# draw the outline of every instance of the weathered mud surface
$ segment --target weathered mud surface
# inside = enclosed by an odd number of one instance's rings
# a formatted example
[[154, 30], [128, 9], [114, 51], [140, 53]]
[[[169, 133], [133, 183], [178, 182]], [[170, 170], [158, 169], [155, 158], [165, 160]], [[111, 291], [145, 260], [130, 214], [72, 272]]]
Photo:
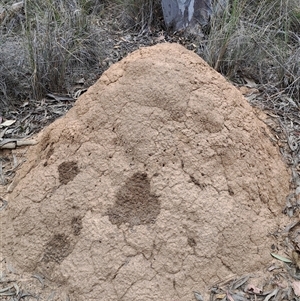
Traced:
[[176, 44], [162, 44], [153, 47], [140, 49], [110, 68], [76, 103], [66, 116], [54, 122], [40, 134], [39, 144], [30, 149], [27, 162], [21, 168], [15, 180], [7, 209], [2, 214], [3, 220], [1, 248], [5, 257], [25, 272], [39, 272], [57, 283], [71, 296], [71, 300], [194, 300], [193, 291], [205, 290], [210, 284], [231, 274], [241, 274], [259, 269], [270, 261], [271, 234], [283, 220], [280, 215], [288, 192], [289, 176], [277, 150], [270, 140], [271, 134], [263, 122], [258, 119], [240, 92], [193, 53]]

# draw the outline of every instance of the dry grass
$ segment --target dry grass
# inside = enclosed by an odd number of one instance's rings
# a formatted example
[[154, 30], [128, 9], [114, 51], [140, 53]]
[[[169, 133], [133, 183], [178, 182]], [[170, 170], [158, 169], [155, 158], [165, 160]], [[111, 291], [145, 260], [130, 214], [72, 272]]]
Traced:
[[258, 84], [270, 85], [275, 89], [283, 91], [299, 100], [300, 93], [300, 18], [297, 13], [300, 5], [296, 0], [288, 0], [284, 1], [278, 0], [271, 1], [267, 0], [257, 1], [233, 0], [231, 4], [225, 11], [222, 17], [212, 18], [210, 31], [202, 55], [206, 61], [217, 70], [229, 78], [239, 82], [245, 77], [252, 79]]
[[118, 5], [119, 9], [121, 13], [121, 19], [122, 25], [126, 28], [131, 28], [135, 30], [142, 32], [148, 32], [151, 30], [151, 26], [163, 26], [163, 18], [161, 4], [161, 0], [114, 0]]
[[[32, 69], [32, 76], [31, 78], [34, 98], [39, 98], [43, 96], [46, 91], [57, 92], [65, 92], [69, 90], [68, 84], [72, 84], [76, 80], [73, 75], [80, 77], [85, 75], [93, 66], [97, 65], [100, 54], [99, 52], [100, 48], [96, 41], [89, 16], [90, 10], [89, 1], [49, 1], [40, 2], [32, 0], [27, 0], [25, 8], [25, 31], [29, 56]], [[82, 69], [83, 74], [73, 71], [77, 69]]]
[[8, 4], [5, 18], [1, 24], [1, 32], [0, 41], [2, 45], [0, 64], [0, 74], [5, 74], [0, 77], [0, 94], [2, 101], [6, 103], [15, 99], [21, 99], [25, 97], [41, 98], [48, 92], [54, 92], [67, 93], [76, 80], [87, 76], [98, 67], [101, 54], [101, 46], [98, 42], [98, 35], [93, 28], [93, 14], [99, 13], [103, 6], [99, 1], [79, 0], [51, 0], [43, 1], [25, 0], [22, 8], [14, 12]]

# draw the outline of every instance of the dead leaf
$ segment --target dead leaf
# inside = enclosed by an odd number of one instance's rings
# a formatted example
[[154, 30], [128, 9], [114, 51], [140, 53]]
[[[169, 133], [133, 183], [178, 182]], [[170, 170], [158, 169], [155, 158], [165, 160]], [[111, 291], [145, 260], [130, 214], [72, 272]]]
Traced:
[[8, 204], [9, 203], [5, 200], [1, 198], [0, 199], [1, 204], [2, 203], [0, 207], [0, 211], [4, 210], [7, 206]]
[[57, 95], [52, 93], [48, 93], [46, 96], [57, 101], [73, 101], [74, 99], [74, 98], [69, 96], [63, 95]]
[[299, 297], [300, 295], [300, 281], [294, 281], [292, 284], [292, 285], [295, 295]]
[[6, 120], [6, 121], [0, 124], [0, 127], [7, 127], [15, 123], [17, 121], [15, 120]]
[[25, 140], [11, 139], [0, 139], [0, 149], [13, 149], [17, 147], [18, 146], [28, 146], [37, 144], [37, 141], [33, 139], [29, 140]]
[[240, 87], [239, 88], [240, 92], [245, 96], [250, 96], [254, 94], [259, 94], [259, 90], [255, 88], [250, 88], [246, 86], [242, 86]]
[[277, 287], [275, 290], [274, 290], [269, 294], [268, 294], [264, 300], [265, 301], [269, 301], [272, 297], [276, 296], [279, 290]]
[[[232, 297], [234, 301], [248, 301], [249, 299], [249, 294], [242, 292], [237, 291], [236, 293], [232, 293], [231, 291], [231, 297]], [[257, 295], [253, 295], [256, 297], [257, 297]]]
[[300, 221], [296, 221], [292, 223], [291, 223], [285, 227], [285, 230], [284, 228], [283, 233], [288, 233], [290, 231], [296, 226], [300, 223]]
[[231, 288], [232, 290], [236, 290], [237, 289], [243, 285], [249, 280], [250, 276], [251, 275], [246, 275], [248, 276], [245, 276], [237, 280], [232, 283]]
[[282, 95], [280, 98], [281, 100], [289, 102], [290, 105], [296, 108], [298, 108], [298, 106], [293, 99], [289, 97], [286, 95]]
[[246, 81], [245, 87], [246, 86], [250, 88], [254, 88], [258, 86], [257, 85], [253, 80], [246, 77], [242, 78]]
[[226, 295], [228, 300], [231, 301], [235, 301], [231, 295], [230, 295], [228, 291], [227, 290]]
[[262, 290], [259, 288], [251, 284], [248, 284], [246, 287], [245, 291], [249, 293], [258, 294], [262, 294]]
[[86, 89], [81, 89], [77, 90], [74, 94], [74, 98], [76, 99], [85, 92], [88, 90]]
[[226, 296], [226, 294], [222, 293], [223, 294], [218, 294], [214, 297], [216, 297], [216, 299], [221, 299], [221, 300], [225, 298]]
[[166, 38], [162, 35], [156, 38], [155, 39], [156, 42], [164, 41], [165, 39]]
[[268, 269], [269, 273], [270, 272], [276, 269], [281, 269], [281, 267], [274, 264], [272, 264]]
[[272, 256], [277, 259], [286, 263], [292, 263], [292, 260], [289, 259], [279, 255], [272, 253], [271, 252], [271, 256]]
[[0, 139], [3, 138], [8, 128], [5, 128], [4, 130], [0, 132]]

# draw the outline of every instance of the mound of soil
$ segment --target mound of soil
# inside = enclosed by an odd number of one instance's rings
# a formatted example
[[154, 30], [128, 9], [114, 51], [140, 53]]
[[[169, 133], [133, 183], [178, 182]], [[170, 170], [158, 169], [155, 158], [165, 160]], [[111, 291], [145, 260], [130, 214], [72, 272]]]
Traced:
[[280, 222], [279, 216], [289, 192], [289, 175], [276, 147], [270, 140], [271, 134], [263, 122], [259, 120], [240, 92], [195, 54], [176, 44], [165, 43], [136, 51], [104, 73], [99, 81], [80, 97], [73, 108], [62, 118], [54, 122], [41, 133], [38, 144], [30, 149], [27, 161], [18, 172], [5, 212], [2, 247], [5, 257], [25, 272], [37, 272], [53, 280], [67, 292], [72, 300], [194, 300], [193, 291], [204, 291], [212, 283], [233, 274], [241, 274], [259, 269], [270, 261], [270, 249], [273, 242], [269, 234], [277, 230]]

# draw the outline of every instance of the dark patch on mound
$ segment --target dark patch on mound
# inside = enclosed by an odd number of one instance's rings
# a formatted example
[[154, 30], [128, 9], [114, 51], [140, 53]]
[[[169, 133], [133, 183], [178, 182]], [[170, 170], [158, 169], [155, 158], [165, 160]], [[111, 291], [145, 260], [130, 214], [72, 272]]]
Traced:
[[82, 218], [79, 216], [75, 216], [77, 217], [73, 217], [71, 223], [73, 231], [73, 234], [76, 236], [78, 236], [80, 233], [83, 227], [82, 224]]
[[54, 262], [59, 264], [72, 252], [71, 247], [69, 239], [65, 234], [57, 234], [53, 236], [53, 237], [47, 244], [45, 250], [43, 258], [43, 261], [47, 263], [50, 262]]
[[150, 181], [146, 173], [137, 172], [131, 177], [127, 180], [125, 184], [119, 190], [116, 196], [116, 200], [114, 206], [108, 210], [107, 214], [111, 223], [119, 226], [123, 223], [127, 223], [131, 226], [154, 223], [156, 219], [160, 212], [160, 201], [157, 196], [151, 195], [150, 190]]
[[59, 178], [60, 183], [65, 184], [66, 184], [74, 179], [77, 174], [79, 173], [79, 169], [77, 165], [77, 162], [72, 161], [70, 162], [64, 162], [62, 163], [58, 166]]

